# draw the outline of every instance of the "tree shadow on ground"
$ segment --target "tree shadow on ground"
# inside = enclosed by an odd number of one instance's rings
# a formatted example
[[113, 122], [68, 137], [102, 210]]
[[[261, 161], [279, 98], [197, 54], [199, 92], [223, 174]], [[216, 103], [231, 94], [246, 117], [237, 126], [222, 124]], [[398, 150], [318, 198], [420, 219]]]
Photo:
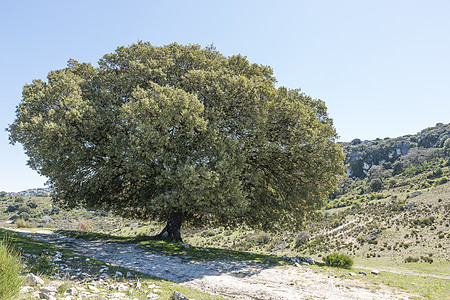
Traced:
[[225, 274], [241, 278], [254, 275], [264, 269], [287, 263], [281, 258], [269, 255], [255, 254], [224, 249], [210, 248], [187, 247], [179, 243], [171, 243], [160, 239], [149, 237], [119, 237], [103, 234], [72, 231], [59, 231], [53, 234], [31, 233], [26, 233], [27, 236], [70, 250], [78, 254], [94, 258], [112, 265], [130, 269], [149, 276], [179, 283], [210, 276], [218, 276]]

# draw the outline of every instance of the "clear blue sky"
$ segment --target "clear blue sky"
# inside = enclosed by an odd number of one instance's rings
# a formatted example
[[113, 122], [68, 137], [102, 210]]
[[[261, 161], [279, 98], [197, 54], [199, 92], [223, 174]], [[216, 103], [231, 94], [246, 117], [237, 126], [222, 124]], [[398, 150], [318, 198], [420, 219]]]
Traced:
[[45, 179], [26, 166], [26, 158], [20, 145], [9, 145], [7, 133], [3, 129], [14, 120], [15, 108], [21, 99], [21, 87], [34, 79], [45, 78], [50, 70], [64, 68], [69, 58], [94, 64], [105, 54], [114, 51], [117, 46], [127, 45], [143, 40], [158, 46], [176, 42], [183, 44], [215, 45], [224, 55], [243, 54], [252, 62], [271, 66], [280, 85], [292, 88], [301, 88], [303, 92], [325, 101], [342, 141], [348, 141], [354, 138], [369, 139], [399, 136], [420, 131], [439, 122], [450, 123], [450, 1], [379, 0], [375, 1], [322, 1], [318, 0], [302, 1], [195, 1], [102, 1], [28, 1], [2, 1], [0, 13], [0, 86], [1, 90], [0, 113], [0, 191], [14, 191], [43, 186]]

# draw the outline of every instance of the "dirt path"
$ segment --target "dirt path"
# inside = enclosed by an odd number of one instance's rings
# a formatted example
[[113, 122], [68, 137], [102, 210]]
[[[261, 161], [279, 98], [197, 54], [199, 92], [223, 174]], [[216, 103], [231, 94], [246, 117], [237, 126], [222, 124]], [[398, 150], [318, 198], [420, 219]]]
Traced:
[[146, 274], [182, 284], [203, 291], [224, 296], [233, 299], [409, 299], [411, 295], [386, 287], [369, 288], [358, 279], [336, 278], [320, 271], [314, 272], [306, 266], [298, 267], [291, 266], [285, 267], [268, 267], [257, 263], [229, 261], [195, 261], [185, 257], [177, 257], [151, 252], [138, 245], [130, 244], [123, 244], [101, 241], [89, 241], [71, 238], [50, 231], [26, 232], [22, 230], [22, 234], [70, 249], [79, 254], [91, 257], [113, 264], [138, 271]]

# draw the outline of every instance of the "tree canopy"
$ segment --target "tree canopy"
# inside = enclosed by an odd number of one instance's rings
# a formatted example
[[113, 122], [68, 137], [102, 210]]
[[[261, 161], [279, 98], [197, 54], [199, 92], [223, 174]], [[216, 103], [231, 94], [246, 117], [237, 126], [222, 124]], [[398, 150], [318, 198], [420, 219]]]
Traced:
[[[339, 177], [343, 172], [343, 151], [336, 141], [336, 132], [323, 101], [312, 98], [298, 91], [276, 86], [276, 80], [270, 67], [251, 63], [241, 55], [226, 57], [212, 47], [202, 48], [196, 44], [186, 46], [175, 44], [159, 47], [140, 42], [127, 47], [118, 47], [114, 53], [104, 55], [97, 67], [70, 59], [66, 68], [48, 73], [47, 81], [36, 80], [23, 88], [23, 98], [17, 109], [15, 121], [8, 128], [11, 143], [23, 143], [31, 167], [47, 177], [54, 192], [54, 201], [64, 207], [83, 206], [111, 211], [126, 217], [175, 222], [178, 230], [182, 223], [197, 225], [245, 225], [266, 230], [299, 229], [311, 212], [320, 208], [328, 193], [334, 189]], [[180, 240], [179, 233], [172, 232], [168, 222], [167, 235]]]

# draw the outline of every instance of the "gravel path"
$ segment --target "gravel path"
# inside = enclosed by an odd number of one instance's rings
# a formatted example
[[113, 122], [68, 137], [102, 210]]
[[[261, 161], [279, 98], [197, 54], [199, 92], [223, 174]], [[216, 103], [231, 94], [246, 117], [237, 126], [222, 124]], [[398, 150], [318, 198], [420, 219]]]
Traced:
[[256, 263], [229, 261], [195, 261], [185, 257], [177, 257], [151, 252], [138, 245], [130, 244], [124, 244], [102, 241], [89, 241], [67, 237], [50, 231], [41, 231], [39, 232], [21, 232], [25, 235], [73, 250], [76, 253], [167, 280], [185, 285], [203, 291], [224, 296], [233, 299], [393, 299], [409, 299], [410, 295], [385, 287], [367, 288], [363, 283], [356, 279], [336, 278], [319, 271], [315, 272], [306, 266], [298, 267], [293, 266], [269, 268]]

